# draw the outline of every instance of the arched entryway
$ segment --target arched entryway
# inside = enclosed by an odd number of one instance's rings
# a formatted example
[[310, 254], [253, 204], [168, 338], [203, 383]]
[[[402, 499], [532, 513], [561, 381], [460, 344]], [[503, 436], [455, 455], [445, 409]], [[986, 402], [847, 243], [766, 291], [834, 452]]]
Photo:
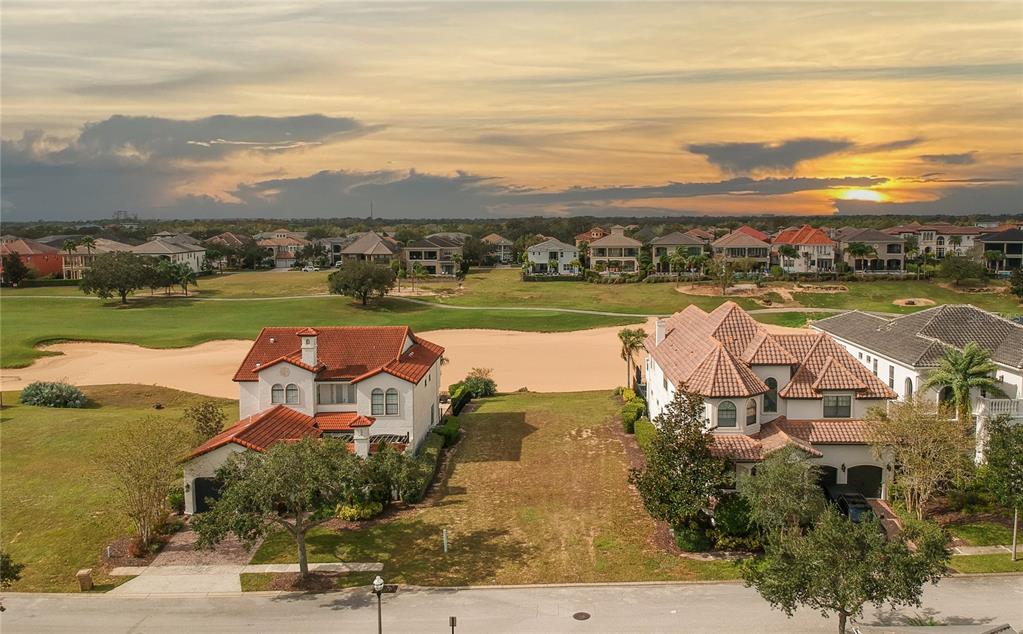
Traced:
[[848, 485], [863, 495], [868, 498], [879, 498], [881, 494], [882, 475], [883, 473], [882, 468], [874, 465], [858, 465], [848, 469], [847, 478]]
[[210, 506], [207, 500], [212, 501], [219, 499], [220, 495], [220, 484], [215, 478], [196, 478], [193, 482], [194, 506], [194, 513], [201, 513], [209, 510]]
[[905, 399], [908, 400], [913, 397], [913, 383], [911, 377], [906, 377], [904, 384], [904, 391]]

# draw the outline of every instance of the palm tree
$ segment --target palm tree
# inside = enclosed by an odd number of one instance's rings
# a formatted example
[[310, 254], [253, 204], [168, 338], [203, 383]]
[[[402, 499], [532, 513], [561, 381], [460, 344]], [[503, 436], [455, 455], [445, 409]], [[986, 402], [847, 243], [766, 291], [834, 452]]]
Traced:
[[984, 252], [984, 257], [990, 267], [994, 268], [995, 272], [999, 270], [999, 264], [1005, 260], [1005, 254], [1001, 251], [989, 250]]
[[66, 252], [67, 256], [65, 260], [65, 266], [70, 272], [71, 262], [70, 257], [73, 255], [78, 245], [76, 241], [72, 239], [73, 240], [67, 240], [63, 243], [62, 250]]
[[94, 238], [90, 236], [85, 236], [78, 240], [78, 244], [83, 247], [87, 249], [87, 254], [91, 256], [92, 249], [96, 248], [96, 242]]
[[[864, 243], [858, 242], [851, 242], [846, 249], [846, 252], [855, 259], [859, 259], [872, 260], [877, 258], [877, 253], [875, 248]], [[870, 269], [869, 265], [865, 265], [865, 268]], [[854, 270], [855, 268], [855, 261], [854, 263]]]
[[625, 328], [619, 331], [618, 335], [622, 345], [621, 350], [621, 358], [627, 362], [627, 380], [626, 387], [632, 388], [632, 369], [634, 354], [643, 348], [646, 332], [642, 329], [633, 329]]
[[959, 247], [961, 246], [962, 242], [962, 237], [957, 235], [949, 237], [949, 244], [954, 247], [955, 247], [954, 251], [956, 255], [960, 255], [960, 251]]
[[179, 263], [174, 267], [174, 274], [173, 278], [176, 283], [181, 286], [185, 296], [188, 296], [188, 285], [197, 285], [197, 275], [187, 264]]
[[998, 383], [994, 377], [998, 368], [991, 359], [990, 352], [982, 348], [975, 342], [969, 342], [961, 351], [955, 348], [947, 348], [937, 369], [930, 374], [922, 385], [923, 389], [933, 388], [938, 389], [949, 387], [952, 393], [952, 402], [959, 420], [965, 424], [972, 424], [972, 405], [971, 390], [978, 389], [1005, 399], [1005, 393], [998, 387]]
[[[907, 260], [916, 260], [919, 253], [919, 246], [917, 238], [913, 236], [906, 237], [904, 249], [905, 251], [905, 256]], [[919, 262], [917, 262], [916, 276], [919, 281], [920, 275], [920, 269]]]
[[412, 267], [410, 271], [410, 275], [412, 282], [412, 289], [414, 295], [416, 292], [416, 283], [417, 279], [425, 275], [425, 270], [420, 262], [415, 262]]

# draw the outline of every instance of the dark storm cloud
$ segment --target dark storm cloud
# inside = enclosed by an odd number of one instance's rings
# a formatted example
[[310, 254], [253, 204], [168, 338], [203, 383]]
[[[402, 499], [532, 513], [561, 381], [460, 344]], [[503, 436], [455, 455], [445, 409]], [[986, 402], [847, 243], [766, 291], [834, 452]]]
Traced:
[[928, 163], [946, 165], [971, 165], [976, 163], [976, 151], [955, 154], [929, 154], [918, 156], [921, 160]]
[[868, 154], [894, 151], [914, 146], [924, 141], [922, 136], [873, 144], [859, 144], [847, 139], [807, 138], [790, 139], [778, 142], [729, 142], [690, 144], [685, 149], [692, 153], [705, 156], [708, 161], [730, 174], [745, 174], [762, 171], [773, 172], [788, 172], [804, 161], [842, 153]]

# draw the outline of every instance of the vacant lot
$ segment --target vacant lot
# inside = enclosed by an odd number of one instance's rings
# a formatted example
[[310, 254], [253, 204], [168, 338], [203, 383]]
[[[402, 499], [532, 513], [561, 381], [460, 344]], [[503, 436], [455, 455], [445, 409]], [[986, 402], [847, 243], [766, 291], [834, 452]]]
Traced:
[[[627, 460], [612, 418], [616, 408], [609, 391], [554, 394], [515, 394], [481, 400], [476, 411], [462, 415], [464, 437], [455, 450], [453, 472], [434, 503], [376, 526], [353, 531], [320, 530], [308, 540], [311, 561], [383, 561], [384, 577], [393, 582], [421, 585], [505, 584], [735, 578], [737, 569], [729, 562], [695, 562], [664, 553], [653, 545], [654, 524], [644, 512], [637, 494], [627, 485]], [[296, 561], [294, 543], [282, 534], [266, 540], [252, 563]], [[246, 579], [248, 589], [259, 589], [267, 579]], [[449, 531], [450, 552], [443, 553], [442, 530]]]
[[[142, 417], [150, 415], [184, 426], [180, 421], [183, 409], [202, 397], [172, 390], [139, 386], [99, 386], [83, 389], [92, 402], [90, 407], [82, 409], [54, 409], [17, 404], [18, 392], [3, 392], [4, 407], [0, 416], [0, 542], [15, 560], [26, 565], [21, 580], [12, 587], [17, 591], [72, 591], [78, 587], [73, 576], [78, 569], [96, 566], [106, 545], [130, 532], [130, 525], [111, 508], [112, 492], [96, 462], [107, 438], [126, 426], [137, 424]], [[230, 418], [237, 415], [235, 402], [223, 401]], [[165, 407], [154, 411], [153, 404], [159, 402]]]

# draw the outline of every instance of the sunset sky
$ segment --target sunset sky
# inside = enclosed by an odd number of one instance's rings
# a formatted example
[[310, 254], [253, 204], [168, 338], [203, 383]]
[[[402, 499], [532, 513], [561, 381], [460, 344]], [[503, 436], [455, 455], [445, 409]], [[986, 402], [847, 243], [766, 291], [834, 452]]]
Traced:
[[619, 215], [1023, 212], [1023, 2], [737, 3], [295, 3], [5, 2], [2, 9], [2, 212], [8, 220], [108, 217], [119, 208], [148, 217], [304, 217], [368, 215], [370, 200], [378, 217], [505, 217], [540, 214]]

